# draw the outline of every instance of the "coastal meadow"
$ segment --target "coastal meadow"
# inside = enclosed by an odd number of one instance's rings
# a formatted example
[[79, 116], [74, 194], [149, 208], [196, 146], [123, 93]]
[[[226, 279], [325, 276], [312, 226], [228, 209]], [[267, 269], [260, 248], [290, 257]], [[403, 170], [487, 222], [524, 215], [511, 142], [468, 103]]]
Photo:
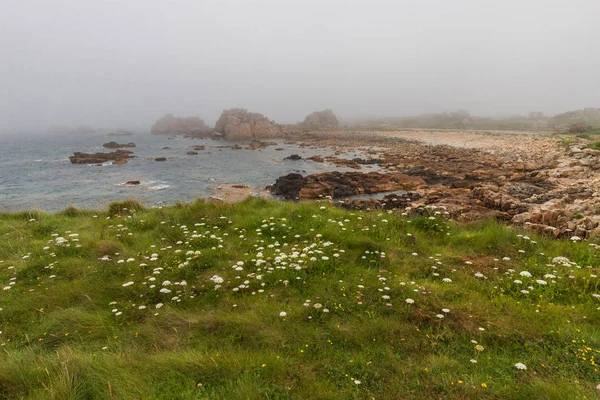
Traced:
[[597, 363], [600, 353], [600, 250], [597, 239], [551, 240], [490, 220], [461, 224], [444, 219], [444, 210], [426, 206], [406, 213], [386, 211], [345, 211], [325, 202], [291, 203], [252, 198], [237, 204], [196, 203], [147, 208], [133, 200], [111, 204], [105, 212], [68, 208], [58, 213], [29, 212], [0, 214], [0, 398], [63, 399], [489, 399], [594, 399], [600, 395], [600, 376]]

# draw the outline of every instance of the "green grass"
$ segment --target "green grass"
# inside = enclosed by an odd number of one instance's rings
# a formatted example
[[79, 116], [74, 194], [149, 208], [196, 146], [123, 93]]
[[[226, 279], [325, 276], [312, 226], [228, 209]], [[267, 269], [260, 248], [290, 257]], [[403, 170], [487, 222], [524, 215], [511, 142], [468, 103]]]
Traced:
[[[595, 242], [556, 241], [530, 235], [490, 220], [462, 226], [442, 219], [433, 210], [421, 217], [379, 212], [347, 212], [322, 203], [288, 203], [251, 199], [236, 205], [197, 203], [146, 210], [134, 201], [110, 205], [110, 213], [71, 209], [53, 215], [39, 212], [0, 215], [0, 332], [0, 399], [246, 399], [556, 399], [597, 398], [600, 378], [596, 361], [600, 354], [599, 284], [600, 253]], [[515, 363], [525, 363], [527, 370], [516, 369]]]
[[596, 150], [600, 150], [600, 139], [589, 144], [587, 147]]

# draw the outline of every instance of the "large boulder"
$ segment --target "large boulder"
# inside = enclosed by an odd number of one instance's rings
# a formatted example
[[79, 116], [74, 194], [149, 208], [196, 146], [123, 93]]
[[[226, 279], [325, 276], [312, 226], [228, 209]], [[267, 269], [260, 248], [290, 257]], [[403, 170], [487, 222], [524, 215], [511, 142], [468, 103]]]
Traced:
[[207, 136], [211, 130], [200, 117], [176, 117], [172, 114], [168, 114], [157, 120], [152, 126], [151, 133], [157, 135], [189, 135], [198, 137]]
[[312, 129], [328, 129], [339, 128], [340, 124], [337, 118], [331, 109], [327, 109], [322, 111], [317, 111], [312, 113], [306, 117], [302, 124], [307, 128]]
[[258, 113], [249, 113], [246, 109], [236, 108], [237, 109], [224, 110], [215, 126], [215, 131], [223, 135], [226, 140], [249, 140], [271, 138], [277, 137], [281, 135], [281, 131], [275, 123], [262, 115]]

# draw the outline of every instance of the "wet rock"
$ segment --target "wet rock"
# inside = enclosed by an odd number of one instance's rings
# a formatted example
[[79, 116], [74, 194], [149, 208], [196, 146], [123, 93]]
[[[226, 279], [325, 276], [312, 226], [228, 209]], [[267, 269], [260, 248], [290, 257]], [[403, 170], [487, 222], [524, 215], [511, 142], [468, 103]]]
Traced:
[[140, 183], [140, 181], [138, 180], [131, 180], [126, 182], [126, 185], [139, 185]]
[[277, 179], [274, 185], [267, 188], [271, 193], [278, 196], [282, 196], [287, 199], [291, 199], [294, 200], [299, 198], [299, 193], [306, 183], [306, 179], [301, 175], [296, 173], [292, 173]]
[[198, 155], [198, 152], [194, 151], [189, 151], [185, 153], [188, 155]]
[[94, 164], [103, 163], [109, 161], [120, 161], [124, 160], [126, 162], [121, 162], [121, 164], [126, 163], [127, 158], [129, 158], [132, 152], [128, 150], [122, 150], [120, 149], [114, 152], [102, 153], [91, 153], [75, 152], [74, 155], [69, 157], [71, 163], [76, 164], [90, 163]]
[[136, 147], [135, 143], [131, 142], [124, 144], [120, 144], [114, 141], [110, 141], [112, 142], [104, 143], [103, 146], [105, 148], [117, 149], [122, 148], [132, 148]]
[[270, 189], [274, 195], [282, 196], [288, 199], [316, 199], [324, 197], [339, 198], [362, 194], [369, 194], [402, 190], [412, 190], [424, 186], [425, 182], [421, 179], [400, 173], [383, 174], [376, 172], [367, 173], [353, 172], [339, 172], [335, 171], [310, 175], [305, 178], [298, 174], [290, 174], [279, 178]]
[[252, 140], [249, 144], [247, 148], [252, 150], [259, 149], [263, 149], [268, 147], [274, 145], [278, 144], [276, 142], [272, 142], [256, 140]]
[[302, 157], [296, 154], [293, 154], [289, 156], [284, 158], [284, 160], [290, 160], [295, 161], [302, 160]]
[[168, 160], [164, 157], [158, 157], [154, 159], [155, 161], [162, 162]]
[[242, 146], [236, 144], [236, 145], [231, 146], [231, 149], [234, 150], [238, 150], [242, 149]]
[[197, 145], [192, 148], [196, 151], [201, 151], [205, 150], [205, 145]]
[[333, 156], [325, 157], [325, 161], [330, 162], [336, 165], [337, 166], [355, 169], [360, 169], [361, 167], [355, 161], [348, 159], [341, 158]]
[[322, 163], [324, 162], [324, 158], [320, 156], [316, 155], [315, 156], [309, 157], [306, 159], [312, 161]]

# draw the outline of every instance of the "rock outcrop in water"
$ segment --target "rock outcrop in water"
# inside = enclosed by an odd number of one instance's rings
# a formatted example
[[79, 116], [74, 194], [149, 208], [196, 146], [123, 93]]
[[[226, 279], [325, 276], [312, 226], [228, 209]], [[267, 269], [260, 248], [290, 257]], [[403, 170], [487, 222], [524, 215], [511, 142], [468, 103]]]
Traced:
[[112, 161], [116, 164], [125, 164], [130, 156], [133, 152], [128, 150], [122, 150], [120, 149], [113, 152], [103, 153], [91, 153], [75, 152], [74, 155], [69, 157], [70, 161], [74, 164], [101, 164], [108, 161]]
[[226, 140], [247, 140], [273, 138], [280, 136], [281, 132], [280, 128], [272, 121], [265, 117], [261, 114], [248, 112], [246, 109], [236, 108], [237, 109], [224, 110], [215, 126], [215, 131], [223, 135]]
[[269, 188], [272, 194], [289, 199], [316, 199], [325, 197], [340, 198], [356, 195], [381, 193], [402, 190], [413, 190], [427, 185], [423, 179], [396, 172], [384, 174], [376, 172], [365, 173], [357, 172], [340, 172], [336, 171], [315, 174], [304, 177], [299, 174], [294, 173], [278, 178], [275, 183]]
[[309, 129], [330, 129], [339, 128], [340, 124], [337, 118], [331, 109], [326, 109], [326, 110], [314, 112], [307, 116], [302, 123], [303, 126]]
[[131, 142], [124, 144], [120, 144], [114, 141], [110, 141], [112, 142], [104, 143], [103, 146], [105, 148], [117, 149], [122, 148], [132, 148], [136, 147], [135, 143]]
[[127, 130], [121, 129], [116, 130], [118, 131], [112, 132], [107, 134], [107, 136], [132, 136], [135, 134], [132, 132]]
[[155, 135], [188, 135], [196, 137], [204, 137], [210, 134], [211, 130], [200, 117], [176, 117], [169, 113], [155, 122], [152, 126], [151, 133]]

